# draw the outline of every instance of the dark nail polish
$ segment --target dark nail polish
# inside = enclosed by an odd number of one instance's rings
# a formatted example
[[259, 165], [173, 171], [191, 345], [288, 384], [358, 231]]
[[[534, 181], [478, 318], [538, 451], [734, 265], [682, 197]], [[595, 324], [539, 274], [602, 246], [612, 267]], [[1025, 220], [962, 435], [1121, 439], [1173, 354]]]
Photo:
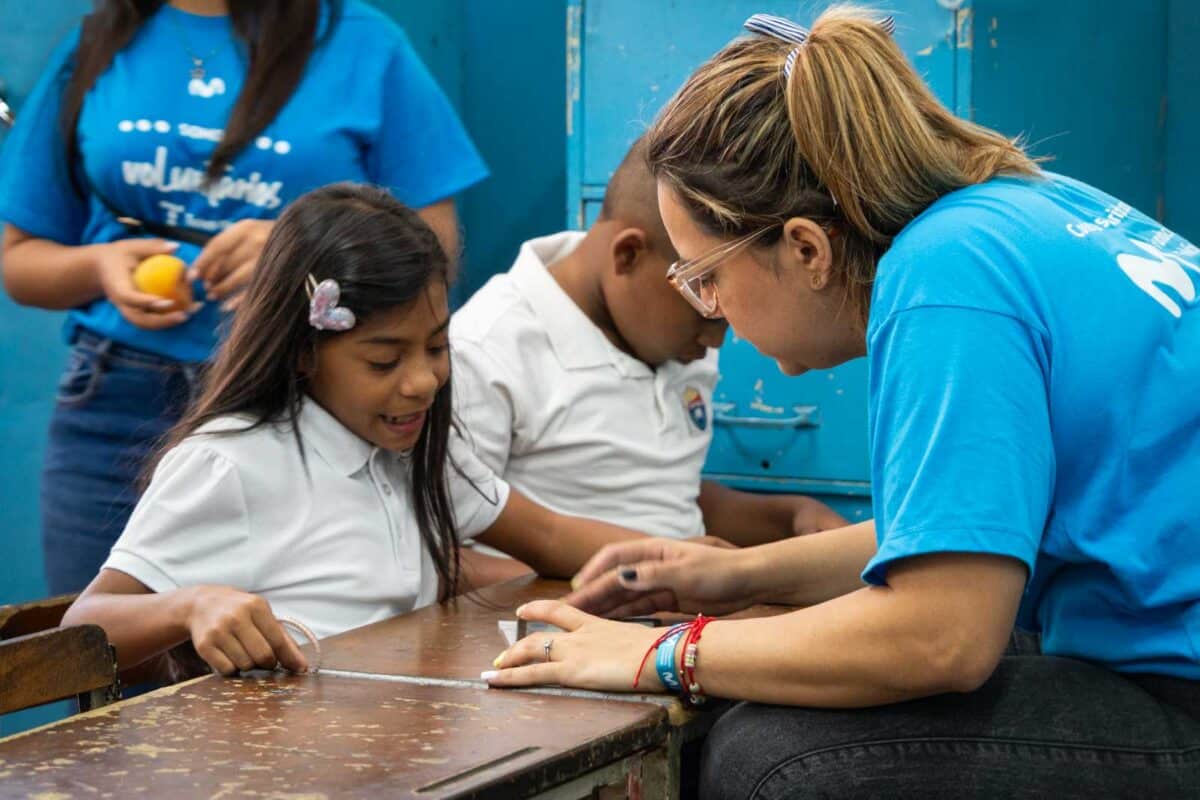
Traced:
[[637, 577], [637, 573], [635, 569], [624, 569], [620, 571], [620, 578], [626, 581], [636, 581]]

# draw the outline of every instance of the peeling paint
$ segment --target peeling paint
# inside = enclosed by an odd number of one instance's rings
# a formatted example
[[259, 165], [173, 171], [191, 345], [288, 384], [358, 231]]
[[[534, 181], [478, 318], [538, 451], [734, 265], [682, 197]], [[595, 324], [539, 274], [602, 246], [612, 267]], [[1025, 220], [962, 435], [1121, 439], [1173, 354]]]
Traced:
[[[75, 715], [70, 718], [73, 723], [93, 718], [102, 718], [119, 714], [134, 706], [149, 702], [153, 703], [162, 698], [170, 696], [200, 681], [208, 680], [211, 676], [205, 675], [142, 695]], [[61, 723], [52, 722], [28, 730], [0, 738], [0, 744], [5, 744], [34, 734], [55, 735], [61, 732], [55, 729]], [[97, 731], [102, 729], [89, 727], [83, 730]]]
[[578, 6], [568, 6], [567, 11], [566, 36], [566, 72], [567, 82], [566, 115], [566, 133], [569, 138], [574, 132], [574, 110], [580, 99], [581, 69], [581, 24], [582, 8]]
[[185, 751], [175, 748], [169, 748], [148, 744], [124, 745], [125, 751], [131, 755], [143, 755], [152, 758], [156, 758], [165, 753], [176, 753]]
[[956, 29], [955, 33], [958, 48], [969, 50], [973, 49], [972, 35], [973, 27], [971, 23], [973, 16], [973, 12], [971, 8], [965, 8], [955, 12], [956, 24]]
[[759, 412], [778, 415], [783, 414], [785, 408], [778, 406], [773, 406], [765, 403], [761, 400], [757, 398], [750, 403], [751, 409]]

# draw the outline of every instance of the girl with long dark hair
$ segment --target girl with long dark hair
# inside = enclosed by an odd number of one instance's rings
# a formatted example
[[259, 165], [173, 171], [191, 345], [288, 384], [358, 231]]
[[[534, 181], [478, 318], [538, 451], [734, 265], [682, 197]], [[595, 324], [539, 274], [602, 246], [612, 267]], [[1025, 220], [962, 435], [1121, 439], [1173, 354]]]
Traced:
[[[5, 288], [17, 303], [69, 311], [64, 334], [73, 347], [58, 389], [42, 480], [43, 539], [50, 592], [78, 591], [96, 573], [136, 502], [136, 476], [153, 444], [177, 421], [220, 334], [242, 298], [274, 220], [293, 199], [318, 186], [348, 179], [385, 186], [435, 228], [452, 257], [457, 248], [453, 195], [486, 175], [485, 167], [449, 104], [399, 29], [378, 11], [357, 0], [102, 0], [53, 56], [43, 79], [24, 106], [0, 162], [0, 218], [5, 221], [3, 257]], [[192, 306], [137, 290], [131, 275], [141, 259], [172, 252], [189, 266]]]
[[68, 613], [66, 624], [96, 623], [105, 628], [125, 669], [190, 640], [207, 665], [223, 673], [280, 663], [297, 671], [308, 665], [281, 628], [274, 614], [297, 620], [322, 637], [451, 597], [460, 587], [457, 539], [470, 536], [510, 553], [545, 574], [568, 576], [602, 545], [638, 535], [618, 527], [552, 513], [506, 487], [452, 433], [447, 291], [448, 259], [431, 229], [384, 190], [339, 183], [296, 200], [276, 224], [229, 336], [206, 377], [204, 391], [169, 436], [150, 483], [102, 570]]

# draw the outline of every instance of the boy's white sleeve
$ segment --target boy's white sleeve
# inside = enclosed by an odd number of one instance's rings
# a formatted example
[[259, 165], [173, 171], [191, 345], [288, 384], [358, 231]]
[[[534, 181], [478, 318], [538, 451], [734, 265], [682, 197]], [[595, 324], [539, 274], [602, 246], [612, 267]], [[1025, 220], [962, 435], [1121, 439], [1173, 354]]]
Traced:
[[451, 436], [461, 436], [485, 465], [498, 475], [504, 475], [512, 447], [517, 407], [513, 392], [512, 379], [502, 365], [475, 342], [453, 337], [453, 403], [459, 430]]
[[167, 453], [157, 467], [152, 480], [103, 567], [125, 572], [157, 593], [198, 584], [223, 584], [250, 591], [254, 565], [250, 545], [247, 505], [235, 464], [205, 446], [186, 442]]
[[508, 501], [510, 490], [509, 485], [480, 460], [467, 444], [452, 435], [449, 444], [449, 462], [447, 466], [447, 479], [450, 501], [454, 511], [458, 537], [462, 539], [470, 539], [487, 530], [497, 519]]

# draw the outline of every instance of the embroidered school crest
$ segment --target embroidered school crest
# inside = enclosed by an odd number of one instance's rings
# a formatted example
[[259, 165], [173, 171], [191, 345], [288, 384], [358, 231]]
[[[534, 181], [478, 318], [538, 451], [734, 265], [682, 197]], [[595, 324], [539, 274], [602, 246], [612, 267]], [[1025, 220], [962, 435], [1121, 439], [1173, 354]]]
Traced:
[[707, 406], [701, 393], [694, 387], [688, 386], [683, 393], [683, 403], [689, 419], [696, 429], [702, 432], [707, 429], [709, 420]]

